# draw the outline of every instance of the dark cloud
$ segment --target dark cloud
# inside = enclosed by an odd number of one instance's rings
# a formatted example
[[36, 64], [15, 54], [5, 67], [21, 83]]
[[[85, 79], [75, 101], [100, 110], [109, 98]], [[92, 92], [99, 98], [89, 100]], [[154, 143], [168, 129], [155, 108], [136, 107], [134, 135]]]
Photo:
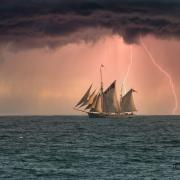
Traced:
[[71, 42], [85, 40], [87, 41], [96, 39], [102, 36], [112, 34], [118, 34], [123, 37], [127, 43], [132, 43], [137, 42], [140, 35], [145, 36], [143, 35], [152, 34], [161, 38], [167, 38], [171, 37], [180, 38], [180, 2], [173, 0], [170, 1], [166, 0], [123, 0], [28, 0], [15, 0], [11, 1], [5, 0], [1, 0], [0, 13], [0, 40], [1, 44], [7, 43], [14, 44], [18, 47], [34, 47], [49, 46], [54, 47]]

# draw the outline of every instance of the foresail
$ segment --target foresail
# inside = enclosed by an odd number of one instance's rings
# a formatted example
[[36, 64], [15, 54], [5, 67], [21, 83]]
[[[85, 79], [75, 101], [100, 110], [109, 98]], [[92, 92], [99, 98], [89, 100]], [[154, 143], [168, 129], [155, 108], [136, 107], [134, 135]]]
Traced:
[[92, 83], [84, 95], [81, 99], [76, 105], [75, 107], [80, 106], [78, 105], [82, 105], [87, 102], [88, 98], [90, 94], [90, 91], [92, 87]]
[[96, 104], [98, 96], [98, 94], [94, 97], [92, 105], [90, 105], [89, 109], [91, 109], [91, 111], [95, 109]]
[[122, 97], [121, 102], [121, 112], [132, 112], [137, 111], [134, 101], [133, 95], [133, 91], [134, 92], [136, 91], [132, 89], [130, 90]]
[[92, 94], [89, 96], [88, 100], [88, 104], [92, 104], [95, 96], [97, 96], [95, 94], [96, 90], [94, 90]]
[[103, 103], [104, 111], [107, 112], [118, 112], [120, 111], [119, 104], [117, 98], [115, 84], [116, 86], [116, 81], [114, 81], [106, 90], [105, 92], [104, 90], [103, 97]]
[[90, 109], [96, 97], [96, 93], [95, 95], [96, 90], [93, 91], [93, 92], [89, 97], [86, 104], [87, 105], [85, 109]]

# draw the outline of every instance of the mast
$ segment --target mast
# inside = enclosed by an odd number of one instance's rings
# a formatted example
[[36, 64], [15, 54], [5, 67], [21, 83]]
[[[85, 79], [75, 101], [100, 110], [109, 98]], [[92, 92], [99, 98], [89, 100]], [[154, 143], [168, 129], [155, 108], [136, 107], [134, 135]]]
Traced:
[[121, 105], [123, 93], [123, 84], [122, 82], [121, 88], [120, 101], [120, 107]]
[[[103, 107], [104, 102], [103, 93], [103, 80], [102, 73], [102, 69], [104, 66], [102, 63], [100, 67], [100, 72], [101, 84], [100, 91], [100, 95], [98, 99], [99, 99], [100, 97], [100, 99], [101, 112], [105, 111], [104, 110], [104, 105]], [[97, 104], [98, 102], [98, 101], [97, 99]]]
[[100, 91], [102, 95], [103, 93], [103, 84], [102, 73], [102, 69], [104, 66], [105, 65], [101, 64], [100, 69], [100, 74], [101, 82], [101, 86]]
[[122, 105], [123, 92], [123, 84], [122, 82], [120, 94], [119, 104], [119, 108], [120, 112], [119, 110], [120, 113], [122, 111], [122, 107], [121, 103]]

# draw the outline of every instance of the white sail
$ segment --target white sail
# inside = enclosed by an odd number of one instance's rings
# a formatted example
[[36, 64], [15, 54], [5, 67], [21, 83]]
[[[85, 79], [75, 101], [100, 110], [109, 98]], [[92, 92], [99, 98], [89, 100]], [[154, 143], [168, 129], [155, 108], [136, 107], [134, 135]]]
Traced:
[[120, 107], [117, 99], [116, 91], [115, 84], [116, 86], [116, 81], [114, 81], [106, 90], [105, 92], [104, 90], [103, 97], [104, 97], [103, 100], [104, 100], [103, 103], [104, 111], [107, 112], [120, 112], [120, 108], [118, 107]]
[[130, 90], [122, 97], [121, 102], [121, 112], [133, 112], [138, 110], [136, 109], [133, 97], [133, 92], [137, 92], [136, 91], [132, 89]]
[[96, 112], [103, 112], [103, 96], [100, 92], [97, 97], [97, 98], [94, 110]]
[[83, 106], [81, 105], [86, 105], [88, 98], [90, 94], [90, 89], [91, 91], [92, 83], [91, 85], [86, 92], [79, 102], [77, 103], [75, 107], [79, 106], [79, 105]]

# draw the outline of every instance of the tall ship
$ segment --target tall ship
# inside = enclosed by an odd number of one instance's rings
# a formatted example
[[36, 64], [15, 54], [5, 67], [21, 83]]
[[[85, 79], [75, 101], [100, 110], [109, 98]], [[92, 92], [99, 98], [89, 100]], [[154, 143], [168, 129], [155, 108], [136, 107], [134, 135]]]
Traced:
[[123, 85], [122, 85], [119, 99], [116, 92], [116, 80], [112, 82], [108, 88], [104, 90], [103, 86], [102, 73], [102, 69], [103, 65], [101, 65], [100, 69], [100, 73], [101, 81], [100, 88], [98, 92], [95, 90], [91, 92], [92, 88], [92, 83], [88, 89], [77, 104], [75, 105], [74, 109], [88, 114], [89, 118], [106, 118], [110, 117], [111, 118], [130, 117], [134, 116], [137, 110], [134, 102], [133, 93], [137, 91], [133, 90], [135, 89], [131, 89], [123, 95], [122, 88], [123, 90]]

